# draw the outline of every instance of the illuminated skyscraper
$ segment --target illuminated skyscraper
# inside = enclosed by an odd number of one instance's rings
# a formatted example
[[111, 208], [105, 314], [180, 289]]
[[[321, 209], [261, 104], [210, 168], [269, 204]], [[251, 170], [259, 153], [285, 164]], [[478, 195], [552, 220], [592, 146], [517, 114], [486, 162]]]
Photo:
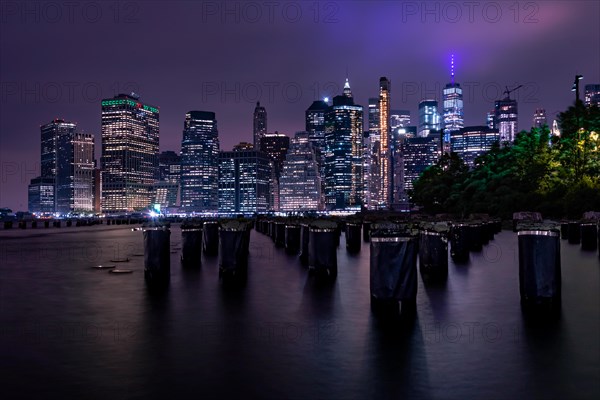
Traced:
[[379, 97], [368, 99], [368, 119], [369, 125], [367, 145], [365, 149], [365, 168], [364, 177], [366, 190], [365, 191], [365, 205], [370, 209], [376, 209], [381, 205], [380, 194], [381, 185], [380, 180], [380, 121]]
[[295, 136], [292, 140], [284, 162], [280, 182], [280, 211], [296, 211], [321, 210], [321, 180], [318, 166], [316, 158], [316, 152], [310, 141], [308, 132], [297, 132]]
[[600, 84], [585, 84], [584, 104], [587, 106], [594, 105], [600, 107]]
[[495, 129], [491, 129], [486, 126], [472, 126], [462, 128], [461, 130], [452, 132], [451, 137], [451, 151], [457, 153], [462, 160], [471, 168], [473, 168], [475, 159], [489, 151], [494, 143], [498, 143], [500, 139], [499, 131]]
[[191, 111], [186, 114], [184, 125], [181, 153], [181, 206], [187, 212], [217, 212], [219, 205], [218, 189], [219, 171], [219, 143], [217, 123], [214, 112], [200, 111]]
[[28, 189], [28, 211], [36, 213], [53, 213], [55, 210], [55, 198], [54, 193], [55, 187], [53, 178], [48, 178], [38, 177], [31, 180]]
[[61, 213], [78, 212], [92, 213], [94, 209], [94, 136], [90, 134], [76, 132], [59, 135], [57, 139], [57, 159], [55, 185], [56, 211]]
[[444, 142], [449, 144], [451, 132], [458, 131], [464, 127], [463, 96], [462, 89], [459, 84], [454, 81], [454, 56], [452, 56], [451, 67], [451, 82], [447, 84], [443, 90], [443, 116]]
[[[325, 100], [319, 100], [313, 102], [310, 107], [306, 110], [305, 115], [306, 122], [305, 129], [309, 134], [309, 139], [316, 153], [316, 157], [319, 168], [320, 177], [324, 177], [325, 173], [325, 166], [324, 159], [326, 151], [325, 134], [325, 113], [329, 106]], [[324, 193], [324, 178], [321, 181], [321, 193]]]
[[494, 128], [499, 130], [501, 142], [513, 142], [518, 131], [518, 114], [517, 101], [512, 99], [507, 96], [504, 99], [495, 101]]
[[411, 116], [409, 110], [390, 110], [390, 125], [392, 136], [400, 128], [405, 128], [410, 125], [411, 121]]
[[386, 208], [391, 204], [392, 196], [392, 163], [390, 117], [390, 97], [391, 83], [386, 77], [381, 77], [379, 83], [379, 114], [380, 140], [379, 157], [380, 173], [379, 171], [380, 187], [379, 194], [380, 208]]
[[257, 102], [254, 112], [253, 119], [253, 136], [255, 149], [258, 149], [260, 145], [260, 138], [266, 134], [267, 134], [267, 114], [266, 110], [264, 106], [260, 106], [260, 102]]
[[362, 204], [364, 195], [363, 174], [363, 107], [354, 103], [350, 86], [346, 79], [343, 95], [334, 97], [333, 104], [325, 113], [325, 136], [326, 144], [325, 167], [325, 195], [326, 207], [330, 209], [352, 207], [357, 207]]
[[539, 108], [535, 110], [533, 118], [533, 127], [537, 128], [541, 128], [543, 126], [547, 125], [547, 120], [546, 113], [545, 109], [541, 108]]
[[[94, 197], [94, 135], [76, 132], [76, 124], [59, 119], [55, 119], [49, 123], [41, 126], [41, 176], [32, 180], [29, 190], [30, 197], [29, 202], [35, 208], [30, 211], [43, 212], [58, 212], [62, 213], [77, 212], [92, 212]], [[52, 183], [52, 191], [47, 187]]]
[[57, 141], [59, 136], [72, 135], [76, 132], [76, 124], [71, 122], [67, 122], [62, 119], [57, 118], [47, 124], [40, 126], [41, 136], [41, 178], [55, 178], [56, 174], [57, 158]]
[[404, 167], [404, 191], [407, 192], [413, 189], [413, 184], [425, 170], [428, 167], [435, 164], [439, 159], [441, 155], [441, 147], [440, 138], [437, 134], [426, 137], [407, 138], [403, 141], [402, 148]]
[[492, 111], [487, 112], [486, 117], [486, 124], [489, 129], [495, 129], [495, 110], [490, 110]]
[[437, 131], [441, 129], [441, 125], [440, 116], [438, 110], [438, 102], [435, 100], [422, 100], [419, 104], [419, 128], [418, 137], [427, 137], [433, 129]]
[[312, 103], [305, 113], [305, 129], [309, 134], [309, 139], [315, 148], [317, 148], [323, 153], [325, 149], [325, 124], [324, 119], [325, 113], [329, 106], [324, 100], [317, 100]]
[[158, 177], [159, 129], [159, 108], [141, 102], [136, 94], [120, 94], [111, 99], [102, 99], [102, 155], [101, 159], [102, 173], [102, 210], [107, 213], [122, 212], [129, 212], [146, 208], [150, 205], [153, 197], [152, 188]]
[[174, 207], [177, 203], [180, 183], [181, 163], [181, 159], [180, 155], [173, 151], [164, 151], [159, 154], [159, 179], [154, 188], [155, 199], [153, 202], [162, 206], [160, 207]]
[[286, 155], [290, 142], [290, 138], [284, 134], [276, 133], [266, 134], [260, 138], [260, 151], [266, 154], [270, 157], [273, 164], [272, 176], [270, 182], [271, 197], [270, 202], [273, 211], [279, 211], [279, 180]]
[[219, 152], [219, 188], [218, 192], [219, 212], [252, 214], [257, 213], [265, 213], [271, 209], [269, 184], [272, 174], [272, 162], [267, 154], [254, 150], [241, 150], [235, 151]]

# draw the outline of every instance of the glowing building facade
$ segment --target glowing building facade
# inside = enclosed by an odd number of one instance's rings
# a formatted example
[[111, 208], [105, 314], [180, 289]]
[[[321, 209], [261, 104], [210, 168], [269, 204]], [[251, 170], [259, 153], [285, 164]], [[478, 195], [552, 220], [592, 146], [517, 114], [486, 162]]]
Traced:
[[241, 213], [248, 214], [268, 212], [271, 208], [270, 199], [270, 190], [269, 186], [272, 173], [273, 164], [268, 155], [262, 152], [254, 150], [239, 150], [235, 151], [219, 152], [219, 162], [218, 211], [226, 213]]
[[258, 151], [260, 144], [260, 140], [263, 136], [267, 134], [267, 113], [265, 107], [260, 105], [260, 102], [257, 102], [254, 112], [253, 119], [253, 140], [254, 148]]
[[132, 94], [120, 94], [110, 99], [105, 99], [101, 101], [102, 111], [102, 149], [101, 166], [103, 171], [102, 176], [102, 211], [108, 213], [129, 212], [143, 209], [150, 206], [153, 196], [152, 188], [158, 177], [159, 131], [159, 108], [141, 102], [138, 95]]
[[518, 114], [517, 101], [507, 97], [503, 99], [495, 102], [494, 115], [494, 128], [499, 130], [500, 138], [501, 142], [513, 142], [518, 132]]
[[427, 137], [433, 130], [438, 131], [441, 129], [441, 125], [440, 116], [438, 110], [438, 102], [435, 100], [422, 100], [419, 104], [418, 110], [419, 112], [419, 128], [418, 137]]
[[378, 197], [379, 203], [378, 208], [388, 208], [391, 204], [393, 183], [392, 172], [392, 150], [390, 120], [390, 97], [391, 83], [387, 78], [381, 77], [379, 83], [379, 125], [380, 137], [379, 160], [379, 181], [380, 185]]
[[322, 209], [321, 180], [316, 155], [316, 150], [310, 141], [310, 132], [297, 132], [295, 136], [292, 140], [284, 162], [282, 172], [280, 179], [280, 211], [314, 211]]
[[363, 107], [354, 103], [350, 86], [347, 79], [344, 88], [343, 94], [333, 98], [333, 105], [325, 112], [325, 139], [326, 143], [325, 166], [325, 200], [327, 209], [341, 209], [351, 207], [360, 207], [363, 203], [364, 195], [363, 172]]
[[218, 189], [219, 181], [219, 143], [217, 121], [214, 112], [200, 111], [191, 111], [186, 114], [184, 126], [181, 150], [181, 205], [186, 212], [218, 212], [219, 202]]
[[489, 151], [495, 143], [499, 143], [500, 137], [498, 130], [489, 128], [486, 126], [468, 126], [458, 131], [452, 132], [451, 139], [451, 151], [457, 153], [462, 160], [472, 169], [475, 165], [475, 159]]

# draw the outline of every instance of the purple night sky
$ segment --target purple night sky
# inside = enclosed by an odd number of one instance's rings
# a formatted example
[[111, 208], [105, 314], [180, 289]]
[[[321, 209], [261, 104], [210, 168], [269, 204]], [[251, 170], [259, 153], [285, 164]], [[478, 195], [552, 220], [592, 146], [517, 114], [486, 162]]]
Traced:
[[144, 102], [160, 107], [161, 150], [180, 150], [184, 114], [191, 109], [216, 112], [222, 149], [228, 150], [239, 141], [251, 141], [253, 108], [258, 99], [268, 110], [268, 130], [291, 134], [304, 128], [304, 112], [314, 99], [340, 94], [347, 70], [355, 100], [366, 108], [368, 98], [377, 96], [380, 75], [392, 80], [391, 109], [410, 109], [413, 126], [417, 123], [417, 103], [423, 98], [440, 97], [443, 86], [449, 81], [450, 54], [455, 53], [456, 79], [464, 88], [465, 125], [485, 125], [485, 113], [493, 107], [493, 101], [501, 97], [505, 86], [525, 85], [515, 96], [519, 102], [520, 129], [530, 129], [534, 108], [546, 108], [550, 122], [575, 99], [570, 89], [576, 72], [585, 76], [582, 85], [600, 82], [600, 3], [594, 1], [480, 2], [305, 1], [239, 2], [201, 1], [49, 2], [1, 0], [0, 9], [0, 207], [27, 210], [27, 184], [39, 174], [40, 126], [56, 117], [76, 122], [80, 131], [96, 134], [96, 156], [100, 156], [100, 100], [121, 92], [136, 91]]

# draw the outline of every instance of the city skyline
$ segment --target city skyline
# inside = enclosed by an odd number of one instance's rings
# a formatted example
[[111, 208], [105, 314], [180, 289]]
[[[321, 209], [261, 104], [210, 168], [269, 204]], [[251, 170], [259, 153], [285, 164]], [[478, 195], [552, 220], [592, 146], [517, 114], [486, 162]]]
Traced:
[[[420, 3], [399, 4], [356, 2], [331, 3], [331, 8], [322, 7], [317, 18], [307, 4], [300, 4], [303, 16], [294, 22], [277, 11], [270, 22], [264, 11], [262, 23], [254, 23], [240, 12], [237, 18], [231, 15], [203, 13], [201, 6], [178, 3], [155, 2], [139, 4], [138, 10], [115, 17], [106, 6], [101, 20], [94, 24], [76, 11], [73, 22], [56, 23], [40, 15], [37, 21], [26, 15], [2, 13], [0, 63], [1, 78], [0, 159], [3, 165], [0, 204], [17, 210], [27, 208], [27, 183], [39, 174], [38, 143], [39, 126], [57, 117], [76, 122], [82, 133], [91, 133], [100, 144], [100, 100], [135, 90], [146, 101], [161, 107], [160, 150], [180, 150], [181, 122], [188, 110], [210, 110], [219, 116], [221, 148], [230, 149], [240, 141], [252, 142], [252, 111], [258, 100], [269, 112], [269, 132], [280, 131], [290, 136], [304, 129], [303, 111], [314, 101], [340, 94], [347, 71], [356, 103], [366, 105], [370, 97], [378, 96], [377, 78], [384, 75], [394, 83], [390, 109], [409, 109], [415, 125], [418, 102], [434, 94], [441, 105], [443, 87], [449, 82], [448, 66], [451, 54], [455, 54], [456, 78], [464, 92], [464, 126], [485, 125], [485, 115], [507, 88], [523, 85], [520, 91], [510, 95], [519, 101], [519, 129], [528, 129], [535, 109], [546, 108], [549, 123], [575, 99], [570, 87], [575, 73], [585, 76], [581, 85], [599, 83], [600, 57], [593, 49], [599, 48], [598, 3], [582, 2], [539, 2], [534, 10], [522, 4], [512, 10], [500, 3], [501, 17], [494, 19], [491, 12], [483, 15], [481, 7], [471, 17], [465, 8], [457, 21], [437, 2], [438, 15], [420, 14]], [[187, 50], [200, 42], [211, 57], [198, 57]], [[60, 52], [47, 49], [38, 38], [42, 35], [49, 42], [61, 43]], [[140, 34], [153, 38], [147, 44], [136, 40]], [[167, 20], [182, 20], [166, 32]], [[46, 68], [36, 67], [43, 56]], [[163, 72], [174, 72], [162, 80]], [[221, 38], [214, 41], [205, 39], [213, 36]], [[139, 34], [125, 35], [133, 29]], [[126, 61], [114, 63], [115, 57]], [[100, 158], [98, 144], [95, 158]]]

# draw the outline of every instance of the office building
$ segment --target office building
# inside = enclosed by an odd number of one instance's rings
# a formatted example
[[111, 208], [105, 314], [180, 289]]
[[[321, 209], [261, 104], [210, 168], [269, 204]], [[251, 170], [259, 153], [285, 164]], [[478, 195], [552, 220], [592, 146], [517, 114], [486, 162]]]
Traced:
[[218, 193], [219, 207], [219, 212], [228, 213], [239, 213], [248, 214], [268, 212], [271, 208], [269, 183], [271, 179], [273, 165], [269, 155], [256, 150], [239, 150], [235, 151], [220, 152], [219, 159], [219, 189]]
[[354, 103], [348, 79], [344, 86], [343, 95], [334, 97], [332, 106], [325, 112], [325, 137], [326, 143], [325, 166], [325, 199], [327, 209], [341, 209], [349, 207], [361, 207], [364, 196], [363, 171], [363, 107]]
[[495, 101], [494, 116], [494, 128], [499, 130], [500, 136], [501, 143], [507, 142], [512, 143], [514, 140], [518, 131], [518, 114], [517, 101], [512, 99], [507, 96], [504, 99]]
[[219, 207], [218, 185], [219, 177], [219, 142], [217, 122], [214, 112], [202, 111], [189, 111], [185, 117], [181, 154], [181, 171], [180, 176], [181, 198], [181, 208], [187, 212], [217, 212]]
[[103, 212], [112, 213], [140, 211], [149, 207], [153, 198], [152, 188], [158, 178], [159, 130], [159, 108], [140, 101], [138, 94], [118, 94], [114, 98], [102, 100], [102, 155], [101, 159], [102, 175], [102, 206]]
[[600, 108], [600, 84], [585, 84], [584, 100], [584, 104], [589, 107], [589, 106], [594, 105]]
[[418, 133], [419, 137], [427, 137], [432, 130], [438, 131], [441, 129], [441, 125], [440, 116], [438, 110], [438, 102], [435, 100], [422, 100], [419, 104], [418, 110], [419, 112], [419, 131]]
[[451, 151], [458, 154], [461, 159], [472, 169], [475, 165], [476, 158], [488, 152], [495, 143], [499, 143], [500, 137], [498, 130], [489, 128], [486, 126], [472, 126], [465, 127], [458, 131], [452, 132], [451, 139]]
[[414, 182], [417, 180], [427, 167], [435, 164], [441, 156], [441, 135], [439, 132], [426, 137], [422, 137], [408, 138], [403, 141], [402, 147], [404, 175], [404, 192], [408, 193], [413, 187]]
[[291, 141], [290, 146], [285, 159], [279, 183], [280, 183], [279, 195], [280, 199], [279, 211], [314, 211], [322, 209], [321, 179], [316, 154], [317, 152], [310, 140], [310, 132], [297, 132], [295, 136]]
[[257, 102], [254, 110], [253, 119], [253, 144], [256, 150], [260, 149], [259, 148], [261, 136], [262, 137], [267, 134], [267, 113], [265, 107], [260, 105], [260, 102]]
[[547, 122], [547, 118], [545, 109], [541, 108], [537, 108], [534, 113], [533, 120], [533, 125], [531, 125], [535, 128], [541, 128], [548, 125]]

